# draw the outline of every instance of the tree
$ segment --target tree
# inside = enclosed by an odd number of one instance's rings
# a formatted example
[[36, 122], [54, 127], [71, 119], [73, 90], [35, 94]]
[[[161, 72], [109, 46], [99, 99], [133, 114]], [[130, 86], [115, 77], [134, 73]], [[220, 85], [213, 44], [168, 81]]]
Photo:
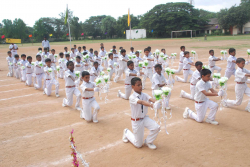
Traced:
[[112, 38], [113, 35], [115, 35], [115, 31], [116, 21], [113, 17], [109, 16], [108, 16], [103, 19], [102, 20], [101, 29], [102, 33], [107, 35], [108, 37]]
[[2, 21], [3, 25], [2, 31], [4, 35], [8, 38], [13, 38], [20, 39], [24, 40], [28, 38], [27, 31], [27, 27], [23, 20], [21, 19], [16, 19], [12, 22], [11, 20], [5, 19]]
[[44, 19], [42, 18], [39, 19], [39, 20], [35, 22], [34, 29], [34, 37], [36, 40], [37, 41], [42, 41], [45, 35], [47, 37], [50, 35], [48, 34], [53, 34], [54, 32], [54, 28], [50, 25], [42, 20]]
[[81, 34], [82, 28], [80, 24], [79, 23], [79, 18], [77, 17], [73, 17], [71, 21], [70, 22], [71, 30], [73, 38], [74, 36], [77, 41], [78, 39]]

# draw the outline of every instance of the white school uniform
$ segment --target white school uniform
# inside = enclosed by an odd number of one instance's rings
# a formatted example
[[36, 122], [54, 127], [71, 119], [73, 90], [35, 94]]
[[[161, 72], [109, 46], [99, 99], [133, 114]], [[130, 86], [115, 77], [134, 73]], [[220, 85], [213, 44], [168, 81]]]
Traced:
[[134, 70], [127, 69], [125, 73], [125, 94], [124, 94], [120, 92], [119, 94], [121, 98], [128, 100], [130, 95], [131, 95], [132, 88], [131, 83], [132, 78], [137, 77], [135, 76], [130, 76], [131, 72], [132, 74], [136, 74], [137, 76], [139, 75], [138, 71]]
[[45, 59], [47, 59], [49, 55], [49, 52], [44, 53], [46, 52], [44, 52], [41, 54], [42, 62], [45, 62]]
[[[153, 69], [152, 70], [153, 66], [153, 61], [148, 61], [148, 65], [146, 68], [144, 65], [143, 70], [144, 74], [142, 80], [142, 87], [144, 90], [145, 86], [145, 83], [147, 78], [149, 78], [152, 83]], [[152, 56], [148, 56], [144, 55], [143, 60], [153, 59], [153, 58]]]
[[[46, 94], [46, 95], [50, 96], [51, 94], [52, 89], [52, 85], [55, 85], [55, 94], [58, 94], [59, 92], [59, 82], [55, 79], [55, 75], [56, 71], [55, 67], [51, 66], [51, 67], [49, 67], [48, 66], [44, 68], [45, 74], [44, 72], [45, 77], [44, 80], [45, 78], [45, 83], [46, 85], [44, 91]], [[53, 69], [52, 70], [52, 72], [48, 74], [47, 73], [47, 72], [49, 68]]]
[[72, 76], [74, 78], [76, 78], [76, 76], [74, 72], [75, 71], [71, 72], [70, 70], [66, 70], [68, 71], [65, 71], [65, 85], [66, 89], [65, 90], [66, 94], [66, 98], [63, 99], [63, 104], [67, 106], [72, 106], [73, 102], [73, 95], [75, 95], [77, 99], [76, 102], [75, 107], [80, 107], [81, 94], [79, 90], [74, 86], [76, 86], [75, 81], [74, 81], [69, 77]]
[[119, 58], [119, 55], [117, 54], [113, 54], [113, 58], [114, 62], [118, 62]]
[[135, 52], [130, 51], [130, 54], [131, 56], [135, 54]]
[[36, 55], [38, 55], [42, 56], [42, 52], [39, 51]]
[[236, 63], [232, 62], [233, 60], [236, 61], [236, 57], [231, 55], [230, 55], [227, 60], [227, 67], [225, 73], [225, 77], [229, 78], [228, 79], [233, 75], [235, 75], [235, 71], [236, 71], [235, 67]]
[[139, 57], [136, 57], [134, 60], [135, 70], [139, 72], [141, 69], [141, 67], [139, 67], [139, 62], [143, 61], [143, 59]]
[[184, 52], [182, 51], [181, 50], [180, 55], [179, 66], [178, 70], [175, 71], [175, 73], [179, 73], [183, 68], [183, 62], [185, 57], [184, 56]]
[[214, 56], [210, 55], [209, 60], [209, 61], [208, 65], [212, 73], [214, 73], [214, 69], [215, 71], [216, 69], [219, 74], [221, 70], [221, 68], [215, 65], [216, 61], [213, 60], [219, 59], [213, 55]]
[[14, 59], [13, 62], [13, 67], [14, 65], [13, 69], [14, 67], [15, 76], [18, 80], [21, 76], [20, 65], [19, 67], [18, 62], [22, 61], [19, 59], [18, 60]]
[[196, 85], [194, 98], [195, 102], [195, 107], [197, 114], [190, 110], [188, 110], [189, 116], [191, 118], [197, 121], [198, 122], [202, 122], [204, 119], [206, 115], [206, 112], [208, 108], [210, 109], [210, 113], [209, 113], [207, 118], [213, 121], [215, 120], [215, 116], [218, 109], [218, 104], [213, 101], [209, 100], [202, 92], [203, 90], [208, 91], [213, 88], [212, 87], [210, 83], [211, 82], [204, 82], [202, 79], [198, 81]]
[[74, 53], [77, 53], [78, 49], [74, 49]]
[[21, 64], [23, 65], [20, 65], [25, 67], [23, 70], [20, 66], [21, 74], [21, 81], [25, 82], [26, 80], [26, 63], [29, 61], [25, 60], [21, 60]]
[[48, 58], [51, 59], [51, 66], [56, 67], [56, 60], [54, 55], [53, 54], [49, 54]]
[[149, 134], [146, 139], [146, 142], [149, 143], [153, 143], [153, 142], [156, 138], [160, 130], [160, 127], [154, 120], [150, 119], [148, 115], [147, 116], [148, 111], [148, 107], [141, 105], [143, 104], [137, 104], [138, 100], [141, 100], [149, 102], [150, 96], [144, 93], [139, 94], [135, 92], [129, 97], [129, 99], [131, 110], [131, 118], [133, 119], [137, 119], [139, 118], [141, 120], [135, 121], [131, 120], [132, 127], [133, 131], [133, 133], [129, 130], [126, 131], [125, 135], [128, 140], [136, 147], [138, 148], [142, 147], [143, 143], [144, 133], [144, 128], [146, 128], [150, 130]]
[[10, 51], [11, 49], [11, 54], [13, 58], [14, 58], [14, 57], [17, 53], [18, 46], [15, 44], [11, 44], [9, 47]]
[[[114, 68], [114, 61], [110, 59], [108, 62], [108, 67], [110, 67], [111, 69], [109, 73], [109, 78], [110, 78], [110, 81], [112, 79], [112, 76], [115, 71], [115, 68]], [[112, 68], [111, 67], [112, 67]]]
[[[77, 71], [80, 71], [81, 73], [84, 69], [84, 63], [80, 61], [79, 63], [77, 62], [74, 63], [75, 67], [75, 69], [73, 70]], [[75, 66], [77, 65], [80, 65], [80, 67]]]
[[46, 40], [43, 40], [42, 43], [43, 48], [47, 48], [50, 49], [50, 45], [48, 40], [44, 41]]
[[188, 63], [192, 63], [192, 60], [190, 58], [186, 58], [186, 56], [183, 61], [183, 73], [184, 79], [177, 76], [176, 75], [177, 81], [183, 82], [187, 82], [188, 78], [188, 76], [193, 74], [193, 71], [191, 69], [191, 65]]
[[[109, 67], [108, 66], [108, 62], [106, 58], [106, 60], [102, 59], [102, 62], [105, 68]], [[99, 56], [102, 58], [106, 56], [106, 51], [100, 51]]]
[[97, 69], [93, 66], [90, 71], [90, 80], [91, 82], [95, 82], [95, 80], [99, 75], [101, 71], [102, 71], [100, 67], [97, 68]]
[[62, 52], [64, 53], [64, 55], [65, 57], [67, 53], [68, 54], [70, 55], [70, 52], [69, 51], [65, 52], [67, 51]]
[[76, 56], [80, 56], [82, 59], [83, 54], [81, 52], [77, 51], [76, 54]]
[[60, 68], [59, 72], [59, 76], [58, 77], [62, 79], [63, 77], [64, 79], [64, 72], [66, 68], [65, 65], [65, 59], [64, 58], [60, 58], [58, 61]]
[[91, 60], [92, 58], [93, 60], [94, 55], [93, 51], [92, 54], [90, 51], [88, 54]]
[[[44, 76], [44, 68], [45, 64], [44, 62], [40, 61], [41, 62], [37, 61], [36, 61], [34, 66], [35, 66], [34, 68], [36, 76], [36, 80], [37, 80], [36, 84], [34, 84], [34, 86], [37, 90], [38, 89], [42, 87], [42, 80]], [[43, 64], [42, 68], [41, 66], [39, 66], [39, 65], [40, 62], [44, 63]], [[43, 88], [45, 88], [45, 79], [44, 82]], [[38, 65], [39, 67], [37, 67]]]
[[191, 93], [189, 94], [184, 91], [183, 92], [182, 97], [187, 98], [193, 100], [194, 100], [195, 90], [196, 85], [199, 80], [200, 80], [201, 76], [199, 71], [197, 70], [193, 72], [190, 82], [190, 91]]
[[13, 64], [14, 58], [12, 57], [8, 57], [10, 56], [6, 57], [6, 59], [9, 71], [7, 75], [8, 76], [13, 77], [13, 72], [14, 68], [13, 70]]
[[88, 50], [83, 50], [82, 53], [82, 55], [85, 51], [88, 55], [89, 51]]
[[[236, 100], [226, 100], [226, 104], [230, 107], [233, 106], [237, 106], [241, 104], [243, 99], [244, 95], [245, 94], [250, 97], [250, 87], [249, 89], [246, 83], [248, 77], [244, 76], [247, 74], [250, 74], [250, 71], [244, 68], [243, 69], [239, 68], [238, 67], [235, 73], [235, 81], [236, 83], [235, 88]], [[247, 106], [246, 109], [249, 109], [250, 107], [250, 101], [249, 101]]]
[[[80, 87], [82, 91], [82, 111], [80, 115], [80, 117], [86, 119], [84, 120], [89, 121], [93, 120], [93, 121], [97, 120], [97, 115], [100, 109], [100, 107], [96, 100], [94, 96], [94, 91], [86, 91], [86, 88], [95, 88], [95, 83], [93, 82], [86, 82], [84, 80]], [[94, 109], [92, 114], [92, 108]]]
[[74, 61], [76, 57], [76, 52], [73, 53], [71, 50], [70, 57], [71, 59], [72, 57], [73, 61]]
[[125, 71], [126, 71], [127, 67], [127, 62], [122, 60], [129, 60], [128, 56], [126, 54], [125, 56], [121, 55], [120, 56], [118, 61], [119, 65], [119, 68], [117, 74], [116, 78], [115, 76], [115, 81], [119, 81], [118, 80]]
[[27, 77], [26, 81], [26, 85], [31, 86], [32, 82], [32, 76], [34, 68], [31, 63], [27, 62], [25, 66], [26, 66], [26, 79]]

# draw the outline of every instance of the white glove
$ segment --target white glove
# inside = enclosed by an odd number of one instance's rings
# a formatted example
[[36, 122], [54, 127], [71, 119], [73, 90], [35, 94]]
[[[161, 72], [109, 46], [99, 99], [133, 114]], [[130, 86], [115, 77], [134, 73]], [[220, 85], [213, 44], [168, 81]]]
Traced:
[[99, 88], [97, 87], [95, 87], [94, 90], [94, 92], [99, 92]]
[[226, 93], [222, 90], [221, 89], [218, 93], [218, 96], [222, 96], [221, 97]]

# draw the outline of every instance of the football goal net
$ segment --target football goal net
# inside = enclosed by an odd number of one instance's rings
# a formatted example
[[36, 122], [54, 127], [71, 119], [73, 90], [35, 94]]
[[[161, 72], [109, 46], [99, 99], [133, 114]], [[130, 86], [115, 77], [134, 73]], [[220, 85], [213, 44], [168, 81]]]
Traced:
[[189, 35], [190, 34], [191, 39], [193, 36], [193, 32], [195, 37], [196, 37], [196, 31], [190, 30], [181, 30], [179, 31], [171, 31], [171, 39], [175, 37], [177, 38], [179, 36], [183, 36], [183, 33], [187, 32], [186, 33], [185, 35]]

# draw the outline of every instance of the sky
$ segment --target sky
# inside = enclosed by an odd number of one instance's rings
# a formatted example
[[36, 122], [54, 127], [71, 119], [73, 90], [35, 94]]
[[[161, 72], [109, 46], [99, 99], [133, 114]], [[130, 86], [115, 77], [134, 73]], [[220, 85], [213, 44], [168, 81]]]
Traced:
[[[83, 22], [91, 16], [104, 15], [109, 15], [117, 19], [120, 15], [121, 16], [127, 13], [129, 7], [132, 15], [141, 15], [152, 9], [155, 5], [168, 3], [169, 2], [188, 2], [188, 0], [124, 0], [126, 1], [118, 0], [44, 0], [40, 1], [36, 0], [1, 0], [0, 21], [1, 23], [3, 19], [8, 19], [13, 20], [16, 18], [20, 18], [29, 26], [33, 26], [38, 19], [42, 17], [55, 17], [59, 18], [59, 13], [65, 12], [66, 8], [66, 4], [68, 4], [69, 9], [73, 11], [73, 15], [78, 17]], [[224, 8], [229, 8], [234, 5], [239, 5], [241, 0], [194, 0], [194, 4], [195, 8], [197, 8], [215, 12], [217, 12]]]

